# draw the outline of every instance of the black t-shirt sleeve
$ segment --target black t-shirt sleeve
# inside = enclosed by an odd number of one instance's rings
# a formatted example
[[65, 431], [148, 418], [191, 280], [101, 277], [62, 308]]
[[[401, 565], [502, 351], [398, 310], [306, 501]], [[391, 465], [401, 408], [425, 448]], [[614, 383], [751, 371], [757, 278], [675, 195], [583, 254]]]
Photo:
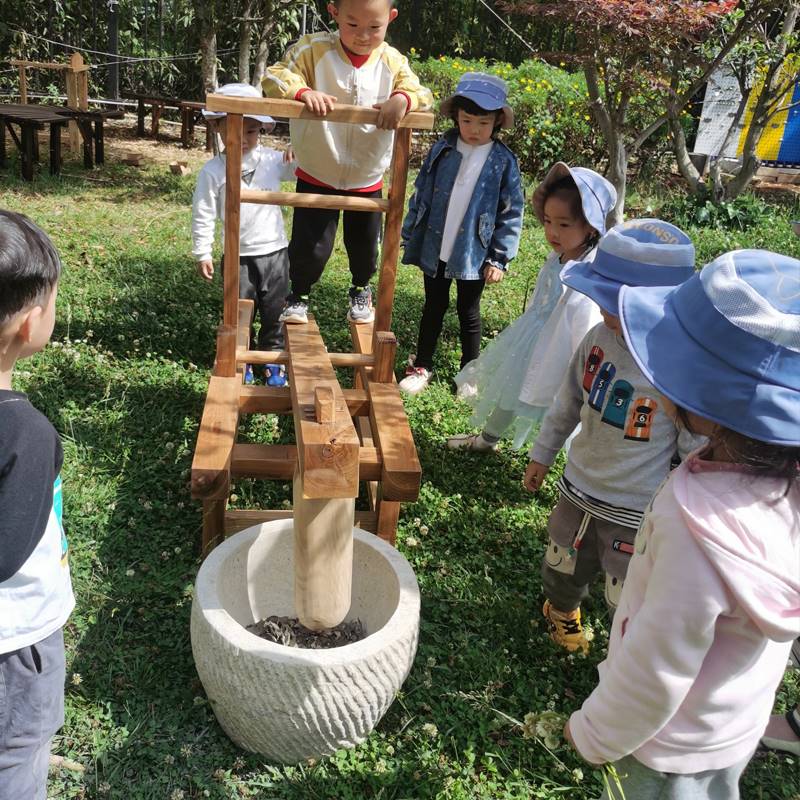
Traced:
[[53, 504], [53, 485], [61, 467], [63, 455], [59, 438], [49, 421], [22, 396], [9, 397], [9, 393], [3, 393], [5, 397], [0, 398], [0, 584], [12, 577], [29, 558], [44, 534]]

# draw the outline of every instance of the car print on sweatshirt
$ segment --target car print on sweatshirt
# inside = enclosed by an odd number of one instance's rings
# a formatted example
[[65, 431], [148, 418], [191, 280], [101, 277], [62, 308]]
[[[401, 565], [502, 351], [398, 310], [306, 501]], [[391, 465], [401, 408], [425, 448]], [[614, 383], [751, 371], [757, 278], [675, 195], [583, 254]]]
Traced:
[[604, 357], [604, 351], [598, 346], [593, 346], [590, 351], [585, 363], [583, 378], [583, 389], [587, 392], [591, 392], [593, 383]]
[[651, 398], [645, 397], [639, 397], [634, 401], [628, 423], [625, 432], [625, 439], [635, 441], [649, 442], [655, 412], [658, 407], [656, 401]]
[[616, 368], [612, 362], [605, 362], [600, 369], [592, 386], [588, 399], [588, 405], [598, 411], [602, 409], [610, 385], [616, 373]]
[[633, 397], [634, 389], [631, 383], [621, 378], [614, 383], [609, 394], [609, 398], [602, 417], [602, 422], [624, 430], [630, 403]]

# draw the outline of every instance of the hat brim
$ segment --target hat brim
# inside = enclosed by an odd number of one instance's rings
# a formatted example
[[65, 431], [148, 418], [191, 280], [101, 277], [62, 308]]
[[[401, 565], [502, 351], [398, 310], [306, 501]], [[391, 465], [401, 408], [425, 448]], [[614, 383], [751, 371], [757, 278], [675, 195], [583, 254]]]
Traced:
[[[800, 394], [793, 389], [762, 381], [733, 367], [693, 338], [683, 325], [674, 309], [671, 299], [679, 287], [637, 287], [623, 286], [619, 293], [619, 314], [624, 336], [633, 358], [649, 382], [676, 405], [748, 437], [768, 443], [800, 447]], [[689, 280], [699, 282], [699, 275]]]
[[601, 275], [594, 270], [592, 262], [579, 262], [575, 261], [568, 264], [561, 272], [560, 279], [567, 286], [587, 296], [605, 311], [616, 316], [619, 315], [618, 299], [620, 289], [624, 284], [612, 280]]
[[[275, 126], [276, 122], [272, 117], [259, 115], [244, 115], [245, 118], [254, 119], [266, 125], [270, 125]], [[210, 120], [223, 118], [227, 116], [226, 112], [219, 112], [207, 111], [205, 108], [200, 111], [205, 118]]]
[[[497, 105], [493, 108], [485, 108], [483, 101], [479, 102], [467, 94], [456, 93], [441, 102], [440, 107], [440, 115], [450, 117], [452, 110], [453, 102], [456, 97], [463, 97], [477, 103], [482, 108], [489, 113], [496, 111], [502, 112], [500, 123], [501, 128], [506, 129], [512, 128], [514, 124], [514, 116], [513, 111], [509, 105]], [[492, 102], [488, 105], [494, 105]]]

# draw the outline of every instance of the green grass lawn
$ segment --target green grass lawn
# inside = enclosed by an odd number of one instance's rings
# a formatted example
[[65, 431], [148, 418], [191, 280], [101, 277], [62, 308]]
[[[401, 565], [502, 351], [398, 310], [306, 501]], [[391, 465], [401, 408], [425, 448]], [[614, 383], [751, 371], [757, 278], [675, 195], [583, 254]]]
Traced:
[[[77, 607], [67, 626], [68, 666], [65, 726], [54, 742], [54, 751], [86, 765], [85, 774], [64, 771], [52, 774], [51, 797], [175, 800], [182, 798], [382, 798], [596, 798], [601, 792], [600, 776], [562, 745], [551, 751], [540, 740], [528, 739], [507, 718], [548, 710], [570, 714], [592, 690], [607, 641], [608, 620], [600, 590], [584, 608], [596, 636], [590, 658], [562, 654], [548, 641], [540, 615], [539, 562], [545, 548], [545, 518], [556, 497], [553, 482], [534, 500], [520, 485], [527, 458], [503, 446], [494, 457], [455, 453], [444, 448], [446, 436], [467, 429], [468, 409], [453, 398], [451, 379], [458, 366], [457, 324], [451, 311], [437, 356], [437, 380], [427, 393], [406, 403], [424, 472], [419, 501], [402, 507], [397, 544], [416, 570], [423, 597], [419, 649], [412, 673], [385, 718], [362, 746], [318, 762], [280, 768], [235, 748], [218, 726], [195, 673], [189, 639], [189, 615], [202, 517], [188, 490], [190, 465], [221, 311], [220, 282], [210, 288], [196, 277], [188, 243], [193, 177], [169, 176], [163, 166], [140, 171], [110, 166], [101, 173], [108, 183], [40, 177], [31, 185], [18, 182], [14, 166], [4, 174], [0, 206], [27, 213], [52, 236], [65, 262], [53, 342], [44, 352], [19, 366], [15, 382], [54, 423], [65, 441], [65, 514]], [[485, 334], [488, 340], [516, 317], [546, 251], [542, 235], [529, 214], [521, 254], [509, 279], [484, 293]], [[769, 247], [800, 256], [800, 249], [787, 224], [797, 209], [778, 205], [769, 219], [745, 232], [692, 231], [702, 260], [735, 246]], [[340, 247], [311, 299], [330, 350], [350, 349], [344, 319], [348, 274]], [[800, 797], [800, 773], [796, 760], [759, 754], [745, 774], [743, 797], [783, 800]], [[399, 339], [398, 368], [413, 348], [422, 301], [421, 275], [416, 268], [400, 267], [393, 327]], [[277, 507], [290, 501], [289, 485], [237, 483], [235, 505]], [[283, 441], [291, 434], [289, 421], [264, 416], [247, 420], [245, 434], [258, 441]], [[800, 682], [790, 675], [777, 696], [780, 710], [800, 698]], [[633, 196], [632, 205], [643, 211], [652, 200]]]

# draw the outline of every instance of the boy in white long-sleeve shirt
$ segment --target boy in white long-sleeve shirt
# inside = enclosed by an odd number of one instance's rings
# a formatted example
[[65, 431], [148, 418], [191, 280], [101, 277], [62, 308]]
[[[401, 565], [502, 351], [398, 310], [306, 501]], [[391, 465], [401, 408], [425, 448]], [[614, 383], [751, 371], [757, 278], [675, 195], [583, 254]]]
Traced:
[[[289, 276], [288, 245], [280, 206], [242, 203], [240, 214], [240, 262], [239, 297], [254, 300], [261, 324], [257, 340], [251, 341], [252, 349], [281, 350], [284, 346], [283, 328], [279, 319], [288, 289]], [[205, 280], [212, 281], [214, 273], [212, 253], [217, 219], [224, 219], [226, 169], [225, 158], [223, 154], [210, 159], [200, 170], [193, 198], [192, 229], [192, 249], [198, 272]], [[290, 161], [290, 156], [259, 144], [260, 131], [274, 128], [274, 120], [267, 116], [246, 116], [243, 121], [242, 150], [242, 184], [248, 188], [272, 191], [279, 191], [281, 180], [293, 180], [295, 167]], [[218, 93], [230, 96], [261, 97], [259, 90], [246, 84], [229, 84], [219, 88]], [[284, 386], [286, 381], [284, 368], [275, 364], [267, 364], [264, 373], [265, 384], [272, 386]], [[225, 115], [203, 112], [208, 117], [218, 119], [219, 129], [224, 128]], [[252, 366], [248, 365], [245, 372], [245, 382], [253, 382]]]

